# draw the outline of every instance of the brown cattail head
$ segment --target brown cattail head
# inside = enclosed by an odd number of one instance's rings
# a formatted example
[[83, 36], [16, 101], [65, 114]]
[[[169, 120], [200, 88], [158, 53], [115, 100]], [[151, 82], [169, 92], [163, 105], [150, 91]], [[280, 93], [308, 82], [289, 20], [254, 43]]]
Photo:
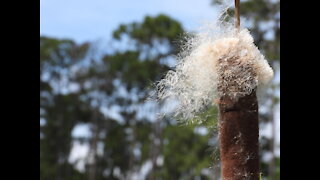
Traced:
[[235, 100], [228, 97], [220, 97], [221, 104], [219, 104], [219, 129], [220, 151], [221, 162], [222, 178], [224, 180], [259, 180], [259, 146], [258, 142], [259, 136], [258, 109], [258, 104], [255, 91], [254, 90], [249, 94], [244, 96], [235, 101]]

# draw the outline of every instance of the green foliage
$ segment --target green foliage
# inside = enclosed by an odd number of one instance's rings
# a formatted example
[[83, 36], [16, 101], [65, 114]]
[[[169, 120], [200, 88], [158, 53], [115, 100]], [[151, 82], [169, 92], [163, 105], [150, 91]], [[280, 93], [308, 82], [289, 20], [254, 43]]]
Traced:
[[[152, 140], [150, 135], [154, 134], [154, 127], [149, 120], [137, 121], [136, 112], [128, 112], [127, 108], [136, 104], [129, 99], [116, 95], [117, 89], [113, 83], [115, 79], [120, 80], [121, 86], [125, 86], [128, 91], [139, 89], [140, 100], [145, 99], [148, 91], [146, 87], [156, 80], [160, 79], [162, 74], [170, 68], [162, 61], [173, 53], [175, 46], [172, 42], [183, 32], [181, 24], [165, 15], [160, 15], [156, 17], [146, 17], [142, 23], [134, 23], [120, 26], [114, 33], [115, 39], [121, 40], [120, 36], [126, 35], [137, 44], [138, 49], [106, 54], [103, 58], [96, 60], [91, 58], [89, 65], [83, 67], [71, 75], [70, 69], [85, 63], [91, 46], [89, 43], [77, 44], [71, 40], [62, 40], [46, 37], [40, 37], [40, 76], [47, 75], [47, 80], [40, 77], [41, 117], [44, 121], [40, 129], [40, 179], [83, 179], [95, 177], [95, 179], [119, 179], [114, 173], [114, 168], [120, 168], [120, 172], [124, 175], [136, 167], [142, 166], [145, 161], [149, 160], [152, 147]], [[96, 143], [104, 143], [103, 156], [95, 154], [94, 160], [95, 166], [88, 162], [84, 173], [77, 170], [68, 160], [70, 154], [72, 142], [81, 139], [75, 139], [72, 135], [72, 131], [76, 125], [81, 123], [87, 123], [91, 126], [93, 135], [102, 132], [106, 133], [103, 137], [96, 139], [92, 136], [88, 140], [82, 138], [82, 142], [89, 143], [92, 151]], [[102, 115], [98, 108], [103, 105], [107, 97], [110, 97], [110, 106], [120, 105], [120, 113], [124, 119], [124, 124], [113, 120]], [[69, 92], [62, 94], [63, 82], [64, 78], [79, 85], [79, 90], [75, 92]], [[137, 144], [141, 153], [140, 157], [135, 157], [133, 150]], [[158, 51], [158, 46], [165, 46], [167, 51]], [[148, 45], [148, 49], [142, 48]], [[109, 173], [105, 174], [106, 169]]]
[[194, 118], [190, 120], [187, 121], [192, 122], [192, 124], [197, 124], [202, 125], [209, 129], [210, 131], [214, 131], [217, 127], [218, 122], [217, 120], [218, 112], [216, 107], [215, 106], [211, 106], [206, 110], [202, 112]]
[[60, 40], [52, 38], [46, 37], [40, 37], [40, 63], [44, 62], [48, 62], [49, 63], [53, 66], [57, 66], [64, 67], [74, 62], [74, 61], [82, 59], [86, 54], [89, 48], [89, 43], [85, 43], [80, 45], [78, 45], [74, 42], [72, 40], [64, 39]]
[[70, 93], [65, 95], [57, 93], [52, 90], [55, 88], [60, 88], [52, 85], [53, 82], [59, 82], [62, 77], [61, 70], [64, 68], [68, 68], [80, 59], [84, 57], [88, 49], [88, 44], [77, 45], [72, 40], [59, 40], [52, 38], [44, 37], [40, 37], [40, 75], [47, 73], [51, 79], [47, 80], [43, 80], [40, 76], [40, 109], [43, 112], [39, 115], [44, 121], [44, 125], [40, 125], [40, 179], [46, 180], [57, 179], [66, 179], [71, 180], [82, 179], [85, 177], [81, 173], [74, 169], [72, 164], [68, 162], [72, 141], [72, 137], [71, 132], [75, 125], [80, 122], [87, 122], [91, 112], [90, 107], [79, 99], [80, 94], [74, 93]]
[[160, 176], [164, 179], [193, 179], [197, 176], [201, 176], [201, 170], [205, 168], [209, 168], [211, 163], [210, 154], [208, 150], [208, 143], [209, 135], [200, 135], [195, 133], [194, 130], [196, 126], [173, 126], [171, 125], [166, 127], [164, 131], [165, 136], [163, 141], [167, 142], [163, 148], [164, 161], [164, 165], [161, 171]]
[[107, 162], [109, 167], [118, 167], [123, 171], [124, 171], [129, 168], [128, 165], [129, 165], [127, 161], [125, 161], [125, 159], [129, 159], [130, 154], [129, 149], [128, 150], [127, 146], [129, 143], [128, 139], [127, 141], [127, 136], [125, 132], [125, 127], [121, 126], [114, 122], [115, 123], [112, 123], [109, 131], [106, 136], [105, 147], [104, 151], [106, 156], [110, 158]]
[[82, 122], [86, 122], [90, 112], [85, 105], [79, 101], [77, 96], [73, 94], [67, 95], [58, 95], [54, 96], [52, 105], [45, 108], [45, 114], [43, 117], [45, 120], [45, 124], [40, 131], [43, 135], [40, 141], [40, 167], [45, 170], [41, 170], [43, 179], [49, 179], [52, 177], [67, 177], [70, 172], [74, 171], [72, 166], [68, 162], [69, 155], [71, 148], [72, 139], [71, 132], [73, 128], [77, 123]]
[[118, 29], [117, 30], [113, 32], [113, 37], [116, 39], [121, 39], [121, 35], [125, 35], [124, 34], [128, 35], [131, 39], [135, 40], [139, 43], [144, 44], [152, 44], [153, 39], [154, 40], [165, 41], [173, 42], [172, 41], [176, 40], [178, 34], [179, 36], [183, 31], [182, 27], [179, 22], [176, 21], [165, 15], [162, 14], [155, 17], [146, 16], [143, 22], [144, 23], [132, 23], [128, 25], [120, 25]]
[[153, 82], [160, 79], [163, 73], [168, 70], [168, 67], [162, 65], [151, 59], [141, 60], [139, 58], [139, 52], [135, 51], [127, 51], [123, 53], [117, 53], [111, 56], [107, 56], [103, 59], [107, 66], [107, 71], [112, 77], [120, 79], [126, 84], [128, 89], [130, 89], [133, 87], [139, 88], [139, 90], [142, 90], [148, 86]]

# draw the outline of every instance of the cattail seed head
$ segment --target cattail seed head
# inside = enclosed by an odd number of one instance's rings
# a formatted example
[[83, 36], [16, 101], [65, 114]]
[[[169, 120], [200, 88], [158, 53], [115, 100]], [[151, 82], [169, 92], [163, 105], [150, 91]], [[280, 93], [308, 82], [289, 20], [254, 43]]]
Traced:
[[236, 100], [241, 97], [250, 93], [259, 86], [268, 83], [273, 77], [273, 71], [264, 57], [254, 44], [252, 37], [247, 29], [241, 29], [238, 31], [232, 26], [215, 26], [215, 28], [209, 27], [203, 32], [193, 34], [182, 47], [183, 51], [177, 56], [178, 63], [174, 70], [167, 73], [165, 77], [157, 85], [157, 95], [159, 100], [170, 99], [176, 99], [179, 103], [179, 107], [176, 112], [176, 115], [180, 115], [185, 119], [193, 118], [198, 113], [210, 105], [214, 104], [216, 98], [223, 96], [228, 96]]

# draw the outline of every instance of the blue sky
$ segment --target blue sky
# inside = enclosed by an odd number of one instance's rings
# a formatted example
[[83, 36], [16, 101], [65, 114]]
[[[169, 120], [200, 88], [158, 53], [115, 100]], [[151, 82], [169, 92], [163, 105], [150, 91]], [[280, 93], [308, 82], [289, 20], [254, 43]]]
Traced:
[[141, 21], [147, 15], [155, 16], [160, 13], [166, 14], [182, 23], [187, 30], [194, 30], [201, 22], [217, 18], [217, 8], [211, 5], [211, 0], [111, 0], [40, 0], [40, 35], [50, 36], [60, 38], [70, 38], [75, 40], [78, 42], [89, 41], [101, 39], [107, 40], [111, 36], [111, 32], [121, 23], [129, 23], [135, 21]]

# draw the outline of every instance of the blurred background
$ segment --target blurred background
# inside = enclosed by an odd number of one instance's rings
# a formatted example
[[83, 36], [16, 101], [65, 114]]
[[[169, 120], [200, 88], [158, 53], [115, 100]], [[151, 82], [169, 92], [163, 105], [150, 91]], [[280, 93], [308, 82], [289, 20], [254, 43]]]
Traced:
[[[213, 107], [204, 112], [203, 117], [207, 117], [205, 123], [198, 125], [180, 125], [171, 117], [159, 118], [156, 114], [164, 109], [163, 105], [154, 103], [147, 100], [148, 95], [152, 89], [152, 84], [163, 77], [166, 72], [174, 67], [176, 62], [174, 56], [179, 50], [178, 43], [185, 31], [195, 31], [202, 22], [218, 18], [221, 1], [217, 0], [119, 0], [115, 1], [101, 0], [40, 0], [40, 180], [172, 180], [192, 180], [221, 179], [216, 122], [217, 110]], [[260, 97], [260, 148], [261, 170], [263, 179], [274, 180], [280, 179], [280, 120], [279, 116], [280, 102], [280, 65], [280, 0], [241, 0], [242, 27], [248, 28], [253, 36], [256, 44], [269, 61], [275, 72], [274, 81]], [[229, 1], [232, 8], [233, 1]]]

